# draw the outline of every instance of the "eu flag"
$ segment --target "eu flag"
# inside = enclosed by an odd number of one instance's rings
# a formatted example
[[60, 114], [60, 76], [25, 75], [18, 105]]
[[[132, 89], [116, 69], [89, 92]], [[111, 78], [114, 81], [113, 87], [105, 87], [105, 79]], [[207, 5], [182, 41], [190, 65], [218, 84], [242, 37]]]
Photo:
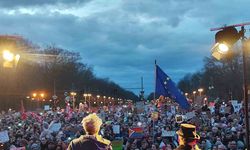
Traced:
[[164, 95], [162, 96], [168, 97], [175, 100], [181, 107], [185, 109], [189, 109], [190, 106], [187, 100], [176, 86], [175, 84], [165, 72], [157, 65], [156, 66], [156, 89], [155, 93], [159, 95]]

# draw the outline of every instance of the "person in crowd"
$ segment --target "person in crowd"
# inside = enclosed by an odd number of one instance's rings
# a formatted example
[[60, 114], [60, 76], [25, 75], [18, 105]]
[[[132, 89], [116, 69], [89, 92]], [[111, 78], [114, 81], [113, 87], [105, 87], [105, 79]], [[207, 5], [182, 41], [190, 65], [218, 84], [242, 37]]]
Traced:
[[196, 132], [196, 127], [194, 125], [188, 124], [181, 124], [180, 128], [177, 132], [179, 141], [179, 146], [174, 150], [199, 150], [197, 143], [200, 138], [200, 137]]
[[68, 150], [108, 150], [112, 150], [111, 143], [109, 140], [102, 138], [99, 134], [100, 128], [102, 124], [102, 120], [94, 113], [89, 115], [82, 120], [82, 125], [86, 133], [86, 135], [83, 135], [80, 137], [71, 141], [68, 147]]

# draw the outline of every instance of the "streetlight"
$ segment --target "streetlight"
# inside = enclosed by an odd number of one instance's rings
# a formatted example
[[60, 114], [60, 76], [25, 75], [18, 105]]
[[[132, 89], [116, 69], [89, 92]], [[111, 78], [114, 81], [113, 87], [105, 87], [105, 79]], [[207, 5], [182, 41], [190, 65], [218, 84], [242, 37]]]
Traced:
[[92, 94], [88, 93], [87, 95], [89, 98], [89, 108], [90, 110], [91, 102], [90, 104]]
[[103, 96], [104, 102], [104, 107], [105, 105], [106, 96]]
[[204, 91], [203, 88], [199, 88], [198, 91], [200, 96], [202, 95], [200, 94]]
[[75, 96], [78, 94], [75, 92], [71, 92], [70, 95], [72, 96], [73, 100], [73, 110], [75, 110]]
[[193, 105], [195, 101], [195, 97], [196, 91], [193, 91], [193, 98], [194, 96]]
[[37, 96], [37, 93], [33, 93], [32, 96], [35, 97]]
[[88, 95], [87, 94], [83, 94], [83, 95], [85, 99], [85, 105], [87, 103], [86, 98]]
[[99, 101], [100, 95], [97, 95], [97, 104]]
[[[243, 75], [244, 95], [244, 107], [245, 113], [246, 137], [246, 141], [247, 149], [250, 149], [249, 140], [249, 128], [248, 101], [248, 89], [247, 80], [248, 82], [247, 75], [247, 71], [246, 54], [248, 49], [247, 45], [249, 41], [245, 40], [247, 39], [245, 36], [245, 30], [244, 26], [246, 25], [250, 25], [250, 22], [247, 23], [239, 24], [218, 28], [209, 29], [212, 31], [220, 30], [215, 34], [215, 42], [218, 43], [216, 47], [215, 45], [212, 50], [212, 56], [213, 56], [218, 60], [219, 60], [224, 57], [224, 55], [227, 53], [225, 52], [229, 52], [229, 48], [231, 48], [237, 41], [241, 39], [242, 47], [242, 51], [243, 71]], [[238, 30], [235, 28], [237, 27], [241, 27], [241, 29], [238, 33]], [[226, 44], [223, 46], [218, 46], [221, 44]], [[224, 51], [225, 53], [220, 53]], [[216, 52], [216, 56], [215, 54]]]
[[8, 50], [3, 50], [2, 55], [4, 61], [3, 63], [3, 67], [8, 68], [13, 68], [13, 66], [17, 66], [17, 64], [20, 58], [20, 55], [19, 54], [15, 54], [12, 52]]
[[188, 93], [185, 93], [186, 98], [188, 95]]

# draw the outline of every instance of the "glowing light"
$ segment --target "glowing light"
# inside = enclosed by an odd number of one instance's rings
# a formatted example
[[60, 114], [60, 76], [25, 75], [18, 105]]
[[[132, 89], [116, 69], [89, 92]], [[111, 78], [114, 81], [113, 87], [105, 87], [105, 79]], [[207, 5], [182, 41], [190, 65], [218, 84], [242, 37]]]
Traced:
[[32, 96], [35, 97], [37, 96], [37, 93], [33, 93]]
[[7, 50], [4, 50], [3, 52], [3, 56], [4, 60], [9, 61], [13, 61], [14, 59], [14, 54]]
[[229, 48], [226, 44], [220, 43], [222, 44], [219, 44], [218, 48], [219, 46], [219, 52], [223, 54], [227, 53], [229, 49]]

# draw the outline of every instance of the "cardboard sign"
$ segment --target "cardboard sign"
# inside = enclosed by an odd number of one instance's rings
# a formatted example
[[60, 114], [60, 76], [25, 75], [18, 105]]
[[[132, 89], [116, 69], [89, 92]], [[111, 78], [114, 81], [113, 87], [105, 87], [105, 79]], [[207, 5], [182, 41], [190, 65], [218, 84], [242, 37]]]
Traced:
[[187, 120], [191, 119], [196, 116], [194, 111], [186, 113], [185, 117], [186, 117]]
[[176, 135], [176, 131], [163, 131], [162, 133], [162, 137], [174, 137]]
[[175, 117], [176, 123], [182, 123], [184, 120], [184, 116], [180, 115], [176, 115]]
[[0, 143], [4, 143], [9, 141], [8, 131], [6, 130], [1, 132], [0, 133]]
[[44, 105], [44, 110], [46, 111], [50, 110], [50, 106], [48, 105]]
[[222, 105], [220, 108], [220, 113], [225, 113], [225, 106]]
[[139, 101], [141, 102], [136, 102], [136, 107], [137, 113], [143, 113], [145, 108], [144, 107], [144, 101]]
[[113, 125], [112, 129], [113, 128], [114, 135], [115, 134], [120, 134], [120, 125]]
[[50, 131], [54, 132], [58, 132], [59, 131], [61, 127], [61, 123], [55, 123], [51, 125], [49, 129]]
[[171, 112], [172, 114], [176, 114], [176, 110], [175, 106], [171, 106]]

